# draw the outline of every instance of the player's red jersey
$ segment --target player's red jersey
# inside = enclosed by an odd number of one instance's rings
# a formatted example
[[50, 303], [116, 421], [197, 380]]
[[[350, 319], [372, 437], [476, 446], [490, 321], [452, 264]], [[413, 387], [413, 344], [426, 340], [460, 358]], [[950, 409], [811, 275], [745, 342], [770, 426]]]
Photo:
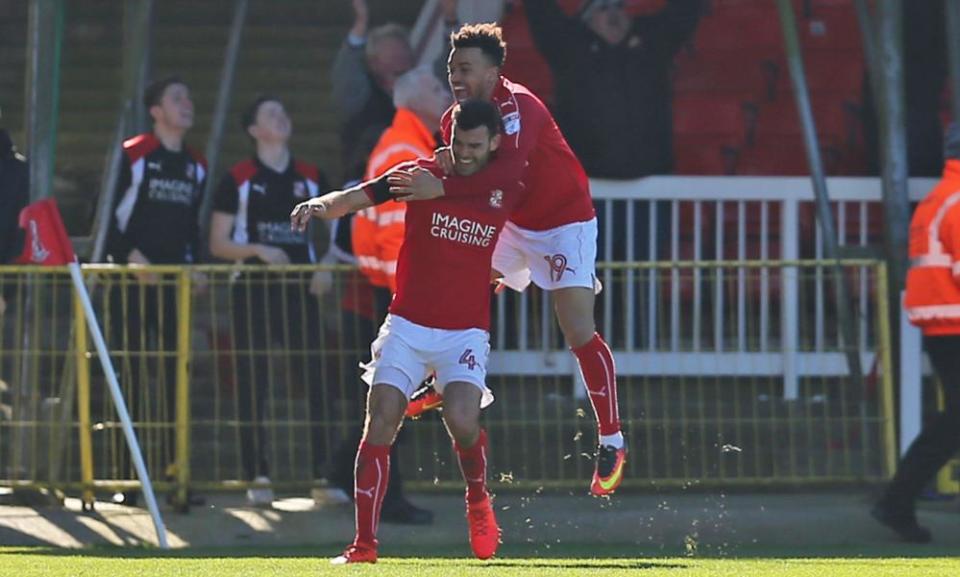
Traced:
[[[503, 119], [504, 134], [496, 158], [491, 164], [499, 175], [519, 175], [528, 192], [508, 219], [521, 228], [537, 231], [547, 230], [575, 222], [587, 221], [595, 216], [586, 173], [563, 136], [551, 114], [541, 100], [525, 87], [501, 77], [500, 82], [493, 94], [492, 100], [498, 107]], [[444, 114], [441, 125], [444, 142], [449, 145], [451, 138], [452, 107]], [[454, 188], [445, 186], [446, 195], [456, 196], [461, 193]]]
[[[409, 202], [407, 209], [405, 233], [397, 264], [397, 290], [389, 309], [391, 313], [428, 328], [455, 330], [474, 328], [489, 330], [490, 304], [490, 274], [492, 254], [501, 230], [511, 212], [524, 195], [525, 187], [517, 180], [495, 174], [493, 162], [476, 174], [468, 177], [444, 176], [442, 170], [431, 160], [416, 161], [449, 184], [461, 192], [455, 197], [445, 196], [434, 200]], [[373, 186], [385, 186], [385, 175]]]

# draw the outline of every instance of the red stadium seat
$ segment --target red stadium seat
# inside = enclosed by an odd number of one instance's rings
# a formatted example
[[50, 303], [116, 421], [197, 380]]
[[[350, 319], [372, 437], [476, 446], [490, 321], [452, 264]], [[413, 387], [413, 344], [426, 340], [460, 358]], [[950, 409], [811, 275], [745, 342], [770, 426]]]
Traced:
[[751, 132], [756, 120], [757, 104], [743, 100], [735, 95], [719, 95], [713, 96], [692, 94], [690, 95], [678, 95], [673, 102], [674, 133], [678, 135], [720, 135], [742, 140]]
[[734, 175], [736, 171], [742, 142], [731, 137], [719, 136], [684, 135], [680, 134], [674, 137], [675, 173], [685, 175]]

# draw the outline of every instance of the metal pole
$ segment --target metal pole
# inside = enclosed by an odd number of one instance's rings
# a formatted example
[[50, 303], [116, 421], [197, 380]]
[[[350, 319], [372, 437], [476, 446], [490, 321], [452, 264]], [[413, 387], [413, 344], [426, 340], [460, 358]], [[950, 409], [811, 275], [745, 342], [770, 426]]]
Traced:
[[911, 215], [908, 197], [908, 172], [905, 109], [905, 90], [903, 76], [902, 33], [902, 12], [900, 0], [878, 0], [878, 55], [880, 92], [876, 95], [879, 104], [883, 194], [885, 213], [885, 237], [889, 274], [890, 302], [892, 311], [899, 307], [899, 296], [904, 287], [907, 264], [907, 249], [909, 221]]
[[148, 128], [146, 111], [143, 102], [143, 94], [151, 68], [152, 20], [154, 9], [154, 0], [134, 0], [125, 3], [124, 14], [123, 89], [124, 99], [130, 102], [131, 106], [127, 114], [125, 126], [132, 129], [136, 133], [142, 133]]
[[79, 263], [75, 261], [68, 266], [75, 291], [79, 297], [94, 344], [116, 409], [118, 414], [136, 472], [141, 483], [142, 491], [156, 531], [159, 548], [169, 549], [165, 527], [159, 511], [151, 482], [122, 392], [99, 325], [83, 280]]
[[[248, 0], [235, 0], [234, 15], [224, 61], [217, 100], [206, 150], [208, 166], [205, 189], [201, 207], [199, 227], [201, 232], [200, 246], [206, 247], [209, 234], [209, 224], [215, 180], [226, 116], [230, 103], [236, 66], [248, 5]], [[199, 254], [205, 255], [207, 251], [205, 247]]]
[[868, 79], [871, 89], [874, 95], [878, 95], [880, 91], [878, 84], [880, 75], [877, 50], [876, 30], [873, 17], [867, 0], [855, 0], [855, 5], [862, 39]]
[[837, 240], [827, 187], [804, 69], [793, 9], [790, 0], [777, 0], [786, 47], [788, 65], [799, 113], [815, 196], [818, 219], [823, 238], [825, 257], [833, 262], [836, 291], [837, 309], [850, 373], [855, 382], [862, 382], [862, 371], [859, 354], [855, 347], [854, 327], [849, 305], [850, 299], [844, 273], [838, 258]]
[[27, 70], [25, 101], [27, 105], [25, 126], [29, 164], [31, 202], [48, 197], [52, 192], [52, 185], [56, 146], [59, 91], [60, 55], [64, 9], [63, 0], [31, 0], [28, 13]]
[[955, 0], [947, 0], [945, 4], [947, 33], [946, 34], [947, 49], [949, 58], [950, 84], [952, 95], [952, 115], [954, 122], [960, 122], [960, 33], [960, 3]]

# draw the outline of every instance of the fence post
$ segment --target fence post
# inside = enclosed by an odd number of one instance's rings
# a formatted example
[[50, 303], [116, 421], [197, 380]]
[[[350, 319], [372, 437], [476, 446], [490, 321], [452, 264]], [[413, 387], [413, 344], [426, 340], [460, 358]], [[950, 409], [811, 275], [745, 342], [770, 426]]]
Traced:
[[190, 404], [189, 384], [191, 308], [191, 269], [183, 268], [177, 275], [177, 308], [178, 312], [177, 329], [176, 400], [176, 479], [177, 485], [176, 506], [183, 511], [189, 506], [188, 495], [190, 479]]
[[[797, 266], [784, 266], [781, 275], [781, 331], [783, 362], [784, 400], [796, 400], [799, 396], [799, 382], [797, 361], [799, 352], [799, 276]], [[783, 200], [781, 216], [781, 234], [782, 240], [781, 259], [785, 261], [797, 261], [799, 256], [798, 238], [799, 234], [799, 221], [798, 200], [794, 199]]]
[[881, 389], [881, 399], [884, 421], [882, 433], [884, 442], [884, 457], [885, 469], [888, 477], [892, 476], [895, 470], [898, 456], [896, 441], [895, 412], [893, 398], [893, 373], [894, 369], [893, 360], [889, 303], [887, 297], [889, 293], [887, 265], [881, 261], [876, 264], [877, 276], [877, 310], [879, 330], [877, 349], [880, 355]]
[[93, 469], [92, 433], [90, 411], [90, 370], [88, 352], [87, 329], [82, 301], [79, 293], [74, 291], [73, 305], [76, 369], [79, 437], [82, 490], [82, 509], [86, 511], [93, 509], [95, 498], [93, 487], [94, 476]]

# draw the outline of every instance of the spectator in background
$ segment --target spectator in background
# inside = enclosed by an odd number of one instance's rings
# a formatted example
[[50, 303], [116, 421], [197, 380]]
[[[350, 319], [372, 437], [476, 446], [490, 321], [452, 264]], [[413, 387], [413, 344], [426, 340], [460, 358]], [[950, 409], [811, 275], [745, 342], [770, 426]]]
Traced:
[[943, 392], [944, 410], [925, 425], [897, 466], [896, 473], [872, 511], [874, 518], [897, 533], [905, 542], [924, 543], [931, 541], [931, 532], [917, 523], [915, 503], [922, 490], [960, 448], [960, 312], [960, 281], [957, 276], [957, 263], [960, 259], [960, 241], [954, 228], [960, 227], [960, 209], [957, 204], [960, 188], [960, 125], [954, 124], [947, 130], [943, 155], [947, 158], [941, 180], [917, 207], [911, 220], [909, 251], [911, 266], [907, 275], [904, 305], [910, 322], [921, 328], [924, 336], [923, 344]]
[[[427, 67], [417, 67], [397, 79], [393, 96], [393, 103], [397, 110], [392, 123], [382, 135], [370, 155], [364, 180], [373, 180], [401, 162], [431, 157], [437, 145], [435, 134], [439, 129], [441, 116], [452, 101], [450, 93]], [[405, 203], [387, 203], [358, 212], [354, 220], [352, 235], [354, 253], [363, 272], [372, 285], [381, 289], [383, 295], [378, 299], [384, 313], [392, 295], [396, 289], [396, 260], [403, 240]]]
[[669, 0], [666, 6], [654, 14], [631, 18], [624, 9], [623, 0], [586, 0], [576, 16], [567, 16], [554, 0], [524, 0], [531, 32], [537, 48], [548, 62], [555, 79], [556, 120], [590, 177], [628, 179], [673, 172], [671, 67], [675, 54], [691, 38], [701, 14], [703, 0]]
[[[274, 497], [269, 477], [264, 420], [270, 396], [276, 398], [269, 369], [269, 356], [284, 354], [308, 389], [315, 475], [326, 459], [326, 437], [324, 425], [332, 420], [325, 398], [321, 362], [321, 315], [317, 300], [331, 287], [332, 275], [326, 271], [316, 271], [308, 284], [299, 274], [267, 273], [244, 273], [234, 280], [232, 292], [236, 347], [239, 351], [237, 362], [237, 390], [242, 464], [245, 480], [260, 484], [247, 490], [248, 503], [257, 506], [270, 506]], [[317, 254], [307, 234], [290, 230], [289, 215], [297, 203], [329, 191], [327, 180], [317, 166], [294, 159], [288, 145], [292, 130], [292, 123], [281, 101], [274, 96], [261, 96], [241, 116], [242, 127], [255, 144], [254, 156], [235, 165], [223, 178], [214, 199], [209, 245], [212, 256], [241, 263], [276, 265], [317, 263]]]
[[[383, 133], [370, 155], [364, 180], [374, 180], [401, 162], [431, 157], [438, 143], [434, 135], [439, 130], [441, 117], [453, 99], [443, 84], [427, 66], [420, 66], [402, 75], [394, 85], [393, 102], [397, 110], [392, 123]], [[362, 273], [374, 288], [374, 308], [370, 334], [384, 322], [388, 307], [396, 290], [396, 267], [400, 248], [403, 243], [405, 204], [391, 202], [370, 207], [357, 213], [353, 219], [352, 248]], [[396, 456], [399, 441], [392, 446], [393, 464], [390, 470], [391, 477], [383, 507], [383, 520], [426, 523], [432, 520], [431, 512], [416, 507], [404, 498], [400, 470], [401, 459]], [[340, 460], [336, 476], [337, 484], [349, 494], [352, 487], [352, 459], [346, 458]]]
[[[22, 250], [23, 235], [18, 223], [19, 214], [29, 201], [29, 173], [25, 158], [18, 153], [7, 130], [0, 129], [0, 265], [12, 263]], [[4, 314], [8, 301], [12, 299], [15, 286], [9, 279], [0, 279], [0, 318]]]
[[344, 180], [349, 181], [361, 179], [368, 155], [382, 132], [392, 121], [395, 111], [392, 101], [393, 88], [397, 78], [412, 68], [415, 60], [406, 29], [396, 24], [387, 24], [368, 31], [369, 12], [366, 0], [352, 0], [355, 19], [352, 27], [336, 55], [331, 73], [333, 96], [339, 115], [343, 122], [341, 126], [341, 152], [344, 165]]
[[[194, 110], [188, 86], [178, 77], [168, 77], [148, 85], [143, 101], [153, 121], [153, 130], [125, 141], [107, 240], [107, 257], [110, 262], [124, 265], [191, 264], [198, 253], [198, 217], [206, 175], [206, 160], [184, 144], [185, 135], [193, 125]], [[109, 349], [130, 351], [119, 367], [133, 422], [160, 422], [170, 425], [175, 413], [176, 384], [177, 316], [176, 286], [172, 275], [157, 275], [140, 271], [131, 279], [110, 277], [108, 333], [106, 337]], [[159, 453], [170, 463], [175, 463], [175, 440], [172, 426], [159, 432], [163, 447]], [[155, 350], [161, 353], [154, 384], [149, 383], [144, 355]], [[119, 473], [132, 478], [133, 470], [126, 450], [120, 452]], [[115, 501], [136, 504], [137, 492], [114, 495]], [[153, 434], [144, 436], [141, 430], [140, 439], [149, 442]], [[168, 468], [168, 477], [176, 472]]]

